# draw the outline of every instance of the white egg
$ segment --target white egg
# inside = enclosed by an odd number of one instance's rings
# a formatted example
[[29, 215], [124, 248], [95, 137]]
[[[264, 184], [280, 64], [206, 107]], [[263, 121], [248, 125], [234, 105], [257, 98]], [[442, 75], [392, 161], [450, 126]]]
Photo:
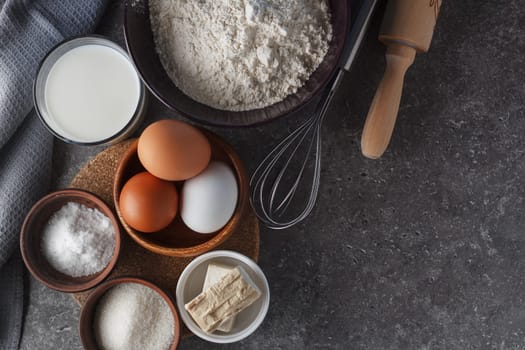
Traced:
[[205, 234], [214, 232], [222, 228], [231, 218], [236, 208], [238, 197], [238, 188], [236, 178], [230, 167], [223, 163], [216, 161], [212, 161], [204, 171], [198, 175], [184, 182], [182, 190], [181, 217], [183, 221], [188, 227], [194, 231]]

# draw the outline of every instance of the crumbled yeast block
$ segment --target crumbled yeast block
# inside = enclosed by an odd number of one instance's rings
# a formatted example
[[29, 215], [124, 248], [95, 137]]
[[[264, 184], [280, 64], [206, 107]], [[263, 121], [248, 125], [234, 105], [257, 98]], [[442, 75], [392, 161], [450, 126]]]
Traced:
[[[217, 282], [225, 275], [230, 272], [234, 267], [218, 263], [210, 263], [207, 268], [207, 272], [205, 278], [202, 291], [206, 291], [209, 287]], [[230, 332], [233, 328], [235, 316], [233, 316], [224, 320], [217, 328], [218, 331], [226, 332]]]
[[259, 289], [253, 282], [242, 268], [237, 266], [184, 306], [202, 330], [208, 333], [215, 331], [223, 321], [234, 316], [250, 305], [260, 297], [261, 293]]

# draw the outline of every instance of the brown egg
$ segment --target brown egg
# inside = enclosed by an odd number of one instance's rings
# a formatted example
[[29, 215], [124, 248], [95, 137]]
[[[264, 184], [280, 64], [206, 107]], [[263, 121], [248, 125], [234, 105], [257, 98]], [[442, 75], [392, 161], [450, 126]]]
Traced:
[[139, 139], [137, 152], [141, 163], [148, 172], [161, 179], [172, 181], [179, 181], [188, 179], [197, 175], [207, 167], [211, 157], [211, 148], [208, 140], [203, 133], [194, 127], [186, 123], [174, 120], [162, 120], [152, 124], [145, 129]]
[[135, 175], [126, 182], [121, 191], [119, 201], [120, 211], [125, 222], [134, 229], [144, 232], [153, 232], [161, 230], [170, 224], [177, 214], [178, 206], [178, 194], [175, 185], [171, 182], [159, 179], [147, 172], [142, 172]]

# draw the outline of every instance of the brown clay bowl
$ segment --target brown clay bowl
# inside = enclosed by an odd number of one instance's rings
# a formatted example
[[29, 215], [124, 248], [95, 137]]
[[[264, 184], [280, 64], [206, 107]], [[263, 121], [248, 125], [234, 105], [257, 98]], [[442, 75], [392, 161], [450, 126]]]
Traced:
[[[120, 228], [118, 219], [106, 203], [94, 194], [86, 191], [75, 189], [64, 189], [48, 194], [37, 202], [30, 210], [26, 217], [21, 230], [20, 243], [20, 248], [25, 265], [34, 277], [48, 287], [63, 292], [80, 292], [91, 288], [103, 281], [111, 272], [117, 261], [120, 249]], [[43, 230], [52, 215], [68, 202], [76, 202], [91, 208], [95, 208], [111, 219], [115, 232], [115, 247], [112, 258], [106, 267], [101, 271], [91, 275], [80, 277], [72, 277], [58, 271], [52, 267], [43, 255], [41, 249], [41, 239]]]
[[[172, 344], [169, 349], [171, 350], [175, 350], [179, 344], [181, 332], [180, 325], [180, 320], [174, 303], [170, 296], [157, 286], [150, 282], [143, 279], [132, 277], [120, 277], [115, 279], [109, 280], [100, 285], [92, 291], [82, 308], [80, 313], [79, 324], [79, 332], [82, 343], [86, 350], [98, 350], [99, 348], [96, 342], [96, 337], [93, 330], [93, 320], [98, 302], [105, 292], [117, 285], [123, 283], [136, 283], [144, 285], [152, 289], [160, 295], [167, 303], [173, 315], [174, 323], [174, 335]], [[148, 327], [153, 326], [148, 324], [143, 326]]]
[[[213, 249], [228, 239], [237, 227], [247, 206], [249, 189], [247, 174], [239, 157], [229, 144], [216, 135], [206, 130], [200, 129], [210, 142], [212, 151], [211, 159], [222, 161], [229, 165], [235, 174], [239, 188], [237, 205], [234, 214], [224, 227], [214, 233], [206, 234], [197, 233], [186, 226], [178, 214], [172, 223], [163, 230], [151, 233], [145, 233], [134, 229], [127, 224], [121, 215], [119, 203], [120, 193], [123, 186], [132, 176], [145, 170], [138, 158], [137, 151], [137, 141], [132, 143], [121, 159], [117, 169], [113, 189], [114, 203], [119, 218], [125, 230], [135, 242], [150, 251], [159, 254], [178, 257], [191, 257], [199, 255]], [[182, 182], [175, 182], [180, 194]]]
[[317, 69], [297, 92], [288, 96], [282, 101], [263, 108], [244, 111], [229, 111], [217, 109], [198, 102], [182, 92], [172, 81], [164, 69], [157, 54], [152, 32], [149, 13], [149, 0], [127, 0], [124, 17], [124, 33], [127, 48], [143, 80], [153, 94], [168, 107], [188, 118], [202, 123], [219, 126], [247, 126], [264, 123], [289, 114], [308, 104], [329, 82], [336, 72], [341, 59], [346, 39], [349, 32], [349, 6], [356, 1], [329, 0], [333, 35], [327, 54]]

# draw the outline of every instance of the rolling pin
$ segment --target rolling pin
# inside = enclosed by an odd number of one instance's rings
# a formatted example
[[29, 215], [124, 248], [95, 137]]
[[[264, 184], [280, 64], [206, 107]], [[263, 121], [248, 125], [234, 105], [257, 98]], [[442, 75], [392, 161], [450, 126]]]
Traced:
[[423, 53], [428, 51], [442, 0], [389, 0], [386, 9], [379, 35], [379, 40], [387, 46], [386, 53], [386, 69], [372, 102], [366, 119], [361, 139], [361, 147], [363, 155], [369, 158], [376, 159], [382, 155], [388, 146], [393, 131], [399, 108], [405, 73], [412, 64], [415, 58], [416, 52]]

